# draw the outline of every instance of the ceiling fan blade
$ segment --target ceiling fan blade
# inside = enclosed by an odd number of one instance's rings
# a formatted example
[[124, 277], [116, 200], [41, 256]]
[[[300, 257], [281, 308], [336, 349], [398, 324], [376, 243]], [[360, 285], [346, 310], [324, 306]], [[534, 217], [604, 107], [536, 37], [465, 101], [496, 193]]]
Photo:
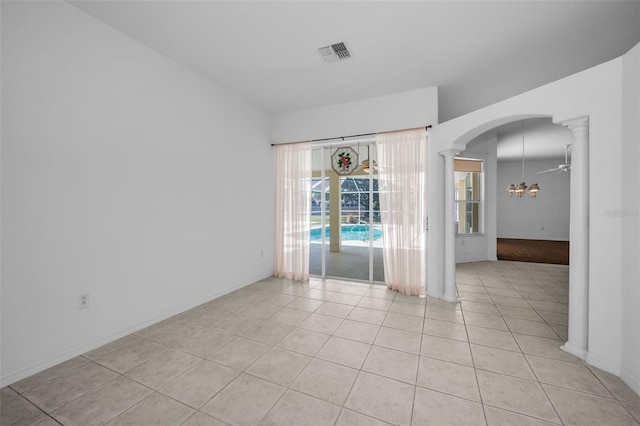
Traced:
[[552, 168], [554, 169], [549, 169], [544, 171], [540, 171], [536, 173], [538, 174], [542, 174], [554, 172], [562, 170], [561, 168]]
[[566, 144], [568, 145], [564, 145], [565, 155], [565, 160], [564, 164], [560, 164], [558, 167], [542, 171], [537, 172], [537, 174], [544, 174], [554, 172], [564, 173], [569, 171], [571, 169], [571, 165], [568, 161], [568, 153], [569, 149], [571, 146], [571, 144]]

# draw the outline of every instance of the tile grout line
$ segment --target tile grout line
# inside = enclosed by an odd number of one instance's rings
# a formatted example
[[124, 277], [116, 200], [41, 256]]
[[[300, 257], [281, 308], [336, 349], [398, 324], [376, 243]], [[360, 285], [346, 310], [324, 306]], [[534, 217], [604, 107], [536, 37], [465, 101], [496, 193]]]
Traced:
[[[362, 370], [370, 353], [379, 334], [382, 328], [382, 325], [380, 325], [376, 333], [376, 335], [373, 339], [371, 344], [368, 345], [370, 346], [364, 359], [358, 370], [358, 373], [349, 390], [342, 406], [339, 414], [334, 424], [337, 422], [345, 408], [345, 406], [354, 387], [363, 370]], [[385, 314], [385, 320], [389, 311], [387, 310]], [[392, 303], [396, 298], [395, 295], [393, 300], [392, 298]], [[355, 411], [363, 415], [366, 414]], [[375, 418], [375, 417], [368, 415], [370, 417]], [[340, 337], [339, 335], [335, 337]], [[382, 420], [377, 418], [376, 418], [378, 420]], [[346, 317], [345, 320], [346, 322]], [[384, 319], [383, 322], [384, 324]], [[354, 411], [356, 410], [351, 410]]]
[[[524, 354], [520, 345], [513, 335], [513, 331], [509, 325], [504, 319], [504, 317], [500, 311], [498, 310], [503, 321], [507, 326], [512, 338], [520, 350], [520, 353], [524, 359], [526, 363], [536, 379], [536, 382], [545, 395], [545, 397], [553, 409], [558, 419], [559, 419], [563, 425], [564, 423], [557, 410], [557, 409], [549, 397], [538, 377], [527, 358]], [[475, 365], [475, 359], [474, 362], [474, 371], [476, 374], [476, 379], [479, 387], [479, 382], [477, 378], [477, 371], [478, 369]], [[501, 275], [513, 288], [513, 285], [510, 280], [501, 273]], [[487, 421], [486, 416], [486, 410], [484, 410], [484, 401], [483, 403], [482, 403], [485, 414], [485, 421]], [[479, 388], [480, 397], [482, 401], [482, 394]], [[508, 377], [515, 377], [513, 376], [504, 374]], [[473, 360], [473, 351], [471, 351], [472, 357]], [[501, 373], [491, 372], [497, 374], [503, 374]], [[466, 320], [465, 322], [465, 330], [466, 328]], [[517, 413], [522, 415], [525, 413]], [[523, 298], [527, 303], [527, 301]], [[495, 300], [494, 305], [495, 307]], [[463, 314], [464, 316], [464, 309]], [[483, 284], [484, 287], [484, 281]]]
[[467, 337], [467, 344], [469, 351], [470, 356], [477, 390], [484, 418], [485, 424], [489, 424], [488, 423], [487, 415], [483, 398], [482, 393], [480, 388], [476, 365], [473, 353], [471, 349], [471, 343], [465, 318], [465, 311], [463, 307], [461, 302], [460, 302], [461, 311], [463, 318], [465, 330], [465, 333]]
[[[311, 359], [305, 365], [291, 382], [286, 388], [284, 392], [280, 396], [274, 403], [261, 419], [259, 423], [263, 421], [273, 410], [288, 391], [298, 392], [297, 390], [293, 389], [292, 388], [298, 378], [306, 369], [313, 359], [316, 359], [315, 354], [311, 357]], [[297, 327], [303, 322], [313, 313], [315, 312], [315, 310], [307, 316], [302, 322], [298, 324], [298, 326], [293, 326], [295, 331], [295, 329], [300, 329], [310, 331], [314, 331], [316, 330], [312, 330], [301, 328], [303, 327]], [[284, 336], [277, 342], [273, 345], [272, 344], [272, 349], [276, 348], [277, 344], [281, 342], [284, 338], [290, 334], [293, 330], [292, 331], [288, 333]], [[316, 351], [316, 354], [322, 350], [322, 349], [327, 343], [333, 335], [333, 333], [332, 333], [329, 338], [324, 343], [318, 351]], [[245, 368], [245, 371], [250, 368], [250, 366], [254, 364], [263, 357], [260, 357], [254, 361], [251, 365]], [[337, 330], [344, 321], [344, 319], [342, 319], [342, 320], [336, 329]], [[323, 305], [329, 300], [326, 300], [322, 299]], [[336, 422], [337, 420], [342, 410], [341, 409], [336, 418]], [[264, 380], [265, 380], [271, 383], [275, 383], [270, 381], [263, 378], [258, 378]], [[332, 403], [328, 401], [322, 400], [321, 401], [329, 403]], [[314, 398], [318, 399], [320, 399], [310, 395], [308, 395]], [[282, 385], [276, 383], [277, 385], [282, 386]], [[306, 395], [308, 394], [301, 392], [300, 392]], [[245, 373], [248, 374], [252, 374], [250, 373]], [[320, 308], [318, 306], [318, 308], [316, 310]], [[267, 352], [265, 354], [269, 352], [267, 350]], [[299, 296], [302, 297], [304, 296]], [[317, 314], [320, 315], [322, 314]]]
[[[336, 328], [329, 336], [330, 336], [311, 358], [311, 359], [305, 366], [296, 376], [291, 383], [283, 393], [267, 412], [262, 418], [261, 421], [265, 419], [271, 412], [288, 391], [298, 392], [316, 399], [318, 399], [324, 402], [335, 405], [337, 404], [332, 403], [332, 402], [317, 398], [316, 396], [310, 395], [306, 393], [292, 388], [292, 387], [300, 376], [308, 366], [313, 360], [313, 359], [317, 359], [321, 361], [327, 362], [329, 362], [321, 359], [322, 358], [317, 358], [316, 356], [327, 344], [331, 338], [332, 337], [338, 337], [340, 336], [335, 336], [335, 331], [346, 321], [347, 317], [341, 318], [342, 321], [340, 323]], [[341, 414], [345, 407], [343, 406], [345, 405], [359, 375], [362, 370], [361, 369], [365, 362], [371, 349], [373, 346], [373, 344], [371, 344], [368, 352], [362, 365], [358, 371], [358, 374], [353, 382], [345, 400], [341, 406], [335, 421], [334, 424], [337, 422], [340, 417]], [[310, 330], [295, 326], [293, 327], [313, 332], [315, 330]], [[323, 300], [323, 304], [328, 302], [330, 300]], [[376, 338], [381, 328], [381, 325], [377, 333]], [[352, 309], [350, 312], [351, 313], [355, 307], [354, 305]], [[284, 336], [278, 343], [283, 339], [287, 336]], [[334, 318], [336, 317], [330, 316], [328, 316]], [[320, 308], [319, 306], [316, 310]], [[337, 363], [336, 363], [338, 365], [342, 365]], [[339, 303], [337, 302], [332, 302], [335, 303]], [[317, 315], [321, 315], [323, 314], [319, 314]], [[289, 335], [290, 333], [286, 334]], [[354, 341], [356, 340], [351, 340]], [[358, 342], [361, 343], [363, 342]], [[348, 367], [351, 368], [353, 367]], [[249, 374], [251, 373], [246, 373]]]
[[416, 396], [418, 384], [418, 377], [420, 369], [420, 359], [422, 352], [422, 347], [424, 335], [422, 332], [424, 331], [424, 323], [426, 318], [426, 314], [428, 301], [425, 297], [425, 304], [424, 302], [422, 325], [420, 335], [420, 346], [419, 344], [417, 363], [413, 388], [413, 393], [411, 409], [410, 423], [413, 424], [415, 409]]
[[[537, 381], [538, 385], [543, 392], [547, 400], [553, 409], [557, 417], [564, 426], [564, 422], [561, 417], [556, 407], [550, 399], [548, 394], [542, 385], [538, 376], [535, 370], [532, 366], [528, 358], [524, 354], [520, 345], [513, 335], [513, 330], [509, 327], [512, 337], [516, 342], [518, 346], [527, 365], [533, 374]], [[535, 312], [535, 307], [534, 310]], [[508, 322], [507, 325], [508, 327]]]

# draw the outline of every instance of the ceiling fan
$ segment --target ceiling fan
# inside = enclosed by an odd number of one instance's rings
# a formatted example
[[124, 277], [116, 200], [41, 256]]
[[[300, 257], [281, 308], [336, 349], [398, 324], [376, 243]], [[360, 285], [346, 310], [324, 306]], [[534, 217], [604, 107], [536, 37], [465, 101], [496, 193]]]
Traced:
[[370, 168], [371, 168], [375, 171], [377, 171], [378, 167], [377, 168], [377, 163], [374, 159], [372, 162], [372, 167], [370, 167], [370, 145], [367, 145], [367, 159], [362, 161], [360, 168], [365, 172], [363, 173], [369, 174], [370, 172]]
[[564, 145], [565, 153], [565, 157], [564, 164], [562, 164], [558, 165], [558, 167], [542, 171], [537, 172], [537, 174], [543, 174], [553, 172], [566, 173], [570, 171], [571, 167], [571, 165], [568, 160], [568, 155], [570, 144], [566, 144], [568, 145]]

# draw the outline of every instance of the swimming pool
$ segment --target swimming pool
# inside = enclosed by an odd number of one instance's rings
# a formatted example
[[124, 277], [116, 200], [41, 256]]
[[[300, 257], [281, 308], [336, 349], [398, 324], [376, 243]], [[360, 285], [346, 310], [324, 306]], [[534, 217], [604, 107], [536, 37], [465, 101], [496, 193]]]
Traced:
[[[341, 228], [341, 241], [369, 241], [370, 230], [368, 225], [343, 225]], [[310, 231], [310, 235], [311, 241], [321, 241], [322, 237], [321, 234], [322, 230], [319, 228]], [[373, 230], [373, 240], [376, 241], [382, 237], [382, 231], [374, 227]], [[325, 227], [325, 234], [327, 241], [330, 239], [330, 227]]]

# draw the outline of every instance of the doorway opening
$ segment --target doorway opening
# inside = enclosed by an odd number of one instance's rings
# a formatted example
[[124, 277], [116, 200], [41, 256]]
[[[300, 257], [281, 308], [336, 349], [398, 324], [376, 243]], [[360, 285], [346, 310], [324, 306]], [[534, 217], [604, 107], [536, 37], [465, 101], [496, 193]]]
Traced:
[[[323, 278], [346, 279], [374, 283], [384, 284], [384, 271], [382, 249], [382, 239], [375, 141], [360, 141], [358, 142], [344, 142], [315, 147], [313, 151], [313, 165], [311, 215], [310, 274]], [[337, 155], [345, 148], [349, 148], [350, 161], [354, 163], [349, 170], [344, 170], [339, 167]]]
[[[557, 161], [549, 166], [541, 164], [531, 164], [535, 174], [540, 171], [554, 181], [543, 183], [539, 174], [537, 178], [541, 193], [536, 195], [539, 201], [546, 188], [558, 190], [561, 182], [550, 172], [560, 173], [570, 163], [570, 172], [565, 176], [568, 180], [565, 190], [557, 191], [559, 198], [534, 216], [534, 221], [518, 221], [514, 224], [523, 229], [532, 224], [536, 225], [530, 229], [537, 235], [542, 235], [548, 240], [553, 240], [559, 234], [556, 229], [545, 226], [541, 221], [545, 214], [556, 212], [561, 201], [569, 204], [567, 222], [570, 222], [569, 235], [564, 237], [571, 245], [568, 269], [566, 265], [558, 266], [564, 273], [568, 272], [569, 287], [551, 295], [555, 301], [546, 300], [539, 303], [558, 303], [552, 306], [562, 310], [564, 325], [562, 339], [566, 341], [562, 349], [582, 359], [587, 359], [589, 318], [588, 306], [589, 292], [589, 247], [588, 243], [589, 227], [589, 169], [588, 165], [589, 121], [588, 115], [558, 123], [563, 127], [552, 127], [563, 131], [570, 138], [572, 158], [566, 159], [563, 155], [561, 164]], [[471, 131], [452, 143], [459, 148], [458, 152], [470, 149], [469, 143], [476, 137], [493, 130], [494, 135], [498, 127], [517, 120], [530, 119], [535, 116], [519, 116], [501, 117], [484, 123], [473, 131], [477, 136], [471, 136]], [[454, 249], [451, 257], [445, 258], [446, 272], [450, 274], [445, 276], [445, 290], [455, 287], [455, 264], [460, 258]], [[505, 205], [497, 209], [502, 213], [507, 214], [511, 208], [524, 206], [514, 203], [509, 203], [504, 196], [512, 177], [500, 184], [499, 172], [496, 187], [505, 201]], [[534, 207], [539, 208], [541, 203], [535, 203], [527, 197], [518, 201], [529, 201], [529, 213], [533, 212]], [[522, 171], [522, 134], [520, 134], [520, 161], [518, 166]], [[547, 135], [534, 145], [540, 146], [551, 139]], [[486, 242], [496, 241], [494, 233]], [[508, 224], [503, 219], [496, 222], [502, 225]], [[547, 237], [543, 232], [552, 232], [553, 236]], [[507, 215], [518, 219], [523, 215]], [[550, 198], [554, 191], [546, 190]], [[564, 154], [564, 148], [560, 147], [559, 152]], [[454, 206], [449, 206], [452, 215]], [[493, 143], [497, 143], [497, 139], [493, 137]], [[453, 280], [449, 271], [453, 271]], [[495, 249], [487, 251], [496, 253]]]

